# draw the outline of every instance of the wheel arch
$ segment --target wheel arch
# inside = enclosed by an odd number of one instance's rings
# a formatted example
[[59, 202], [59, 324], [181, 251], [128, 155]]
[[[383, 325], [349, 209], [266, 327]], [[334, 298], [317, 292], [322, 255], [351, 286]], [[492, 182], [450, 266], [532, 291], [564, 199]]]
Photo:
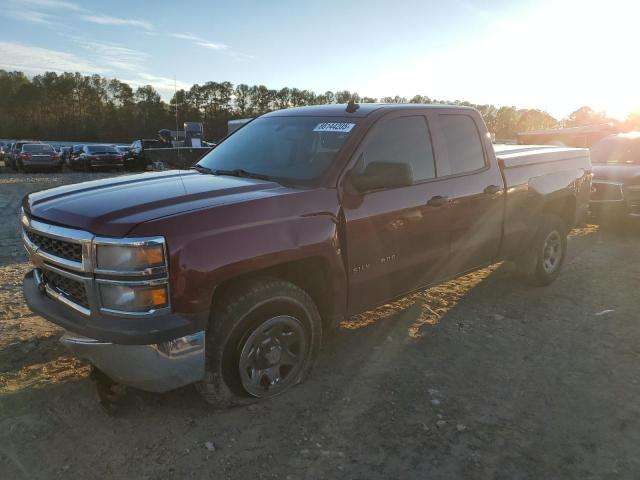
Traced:
[[214, 289], [210, 310], [215, 311], [225, 299], [235, 291], [261, 279], [272, 278], [288, 281], [302, 289], [311, 297], [319, 311], [324, 328], [330, 328], [334, 323], [338, 313], [335, 300], [338, 286], [333, 278], [331, 266], [326, 258], [319, 256], [315, 256], [285, 262], [250, 271], [224, 279]]

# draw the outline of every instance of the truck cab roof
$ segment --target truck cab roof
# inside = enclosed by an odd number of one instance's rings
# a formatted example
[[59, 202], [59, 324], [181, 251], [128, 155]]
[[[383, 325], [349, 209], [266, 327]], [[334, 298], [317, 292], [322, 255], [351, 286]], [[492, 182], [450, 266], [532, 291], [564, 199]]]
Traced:
[[354, 112], [347, 112], [347, 104], [334, 104], [297, 107], [280, 110], [268, 113], [261, 117], [290, 116], [315, 116], [338, 117], [352, 117], [361, 118], [366, 117], [375, 112], [382, 110], [400, 110], [423, 109], [427, 108], [440, 109], [444, 108], [448, 109], [473, 110], [471, 107], [441, 104], [403, 104], [381, 103], [360, 103]]

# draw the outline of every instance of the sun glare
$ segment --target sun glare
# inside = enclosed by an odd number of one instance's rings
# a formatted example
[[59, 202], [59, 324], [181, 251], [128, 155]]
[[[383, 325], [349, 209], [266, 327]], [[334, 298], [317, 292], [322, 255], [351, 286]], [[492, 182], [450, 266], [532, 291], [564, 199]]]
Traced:
[[[584, 105], [591, 105], [596, 111], [605, 110], [609, 115], [619, 119], [625, 118], [632, 110], [640, 108], [640, 94], [637, 83], [640, 73], [640, 66], [632, 52], [637, 44], [637, 20], [640, 16], [640, 2], [613, 0], [608, 2], [572, 1], [537, 4], [517, 18], [503, 19], [498, 12], [483, 11], [493, 26], [486, 34], [467, 39], [455, 46], [435, 54], [429, 54], [419, 62], [407, 62], [405, 57], [387, 63], [382, 74], [363, 79], [361, 90], [376, 94], [389, 91], [394, 86], [402, 86], [403, 90], [400, 94], [409, 96], [422, 91], [437, 99], [464, 99], [476, 103], [491, 103], [495, 105], [514, 105], [524, 108], [541, 108], [560, 118]], [[485, 72], [480, 75], [469, 76], [469, 72]]]

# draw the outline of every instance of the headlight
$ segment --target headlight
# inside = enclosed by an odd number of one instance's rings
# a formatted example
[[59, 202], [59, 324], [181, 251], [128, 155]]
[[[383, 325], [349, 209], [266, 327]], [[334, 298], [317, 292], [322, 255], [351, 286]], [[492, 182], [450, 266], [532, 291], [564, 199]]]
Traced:
[[143, 316], [170, 309], [167, 250], [165, 241], [163, 237], [128, 238], [118, 239], [99, 237], [94, 240], [94, 271], [98, 288], [101, 309], [114, 314]]
[[97, 270], [116, 272], [130, 272], [153, 273], [145, 271], [159, 267], [166, 267], [166, 260], [164, 239], [158, 238], [159, 239], [144, 240], [138, 241], [132, 240], [123, 242], [100, 240], [96, 242], [96, 266]]
[[141, 285], [103, 284], [99, 285], [100, 294], [103, 308], [123, 312], [132, 312], [134, 313], [147, 312], [164, 308], [168, 306], [168, 294], [166, 285], [153, 286]]

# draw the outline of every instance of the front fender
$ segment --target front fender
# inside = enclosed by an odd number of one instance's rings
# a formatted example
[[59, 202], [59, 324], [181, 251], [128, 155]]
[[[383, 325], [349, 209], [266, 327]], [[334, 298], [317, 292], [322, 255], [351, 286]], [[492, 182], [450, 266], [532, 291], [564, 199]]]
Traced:
[[346, 275], [338, 238], [337, 211], [338, 202], [334, 191], [323, 190], [301, 192], [297, 195], [200, 210], [147, 222], [133, 229], [130, 235], [165, 235], [170, 255], [170, 280], [172, 307], [175, 312], [200, 312], [209, 310], [215, 288], [223, 282], [236, 277], [290, 262], [313, 258], [321, 258], [329, 270], [330, 279], [336, 293], [336, 312], [343, 310], [346, 303]]

